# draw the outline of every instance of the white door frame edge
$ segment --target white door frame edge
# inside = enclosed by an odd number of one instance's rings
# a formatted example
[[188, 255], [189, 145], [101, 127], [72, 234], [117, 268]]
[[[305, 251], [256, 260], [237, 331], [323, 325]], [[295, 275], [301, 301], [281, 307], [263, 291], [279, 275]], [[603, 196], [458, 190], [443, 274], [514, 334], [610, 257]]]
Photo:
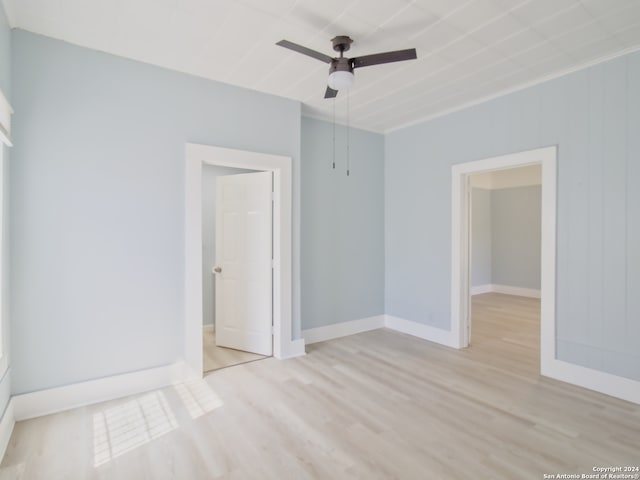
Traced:
[[202, 165], [213, 165], [273, 172], [274, 186], [273, 240], [274, 258], [273, 296], [274, 336], [273, 352], [276, 358], [287, 358], [304, 354], [304, 340], [292, 340], [292, 162], [290, 157], [197, 144], [186, 143], [185, 199], [185, 337], [184, 354], [186, 362], [196, 375], [202, 376], [203, 366], [202, 335]]
[[469, 319], [469, 208], [468, 195], [470, 190], [469, 175], [535, 164], [542, 164], [541, 255], [541, 309], [540, 316], [541, 330], [540, 371], [542, 375], [640, 404], [640, 382], [556, 359], [556, 239], [557, 217], [557, 146], [550, 146], [456, 165], [452, 165], [452, 254], [451, 287], [451, 337], [456, 348], [465, 348], [469, 343], [467, 326]]

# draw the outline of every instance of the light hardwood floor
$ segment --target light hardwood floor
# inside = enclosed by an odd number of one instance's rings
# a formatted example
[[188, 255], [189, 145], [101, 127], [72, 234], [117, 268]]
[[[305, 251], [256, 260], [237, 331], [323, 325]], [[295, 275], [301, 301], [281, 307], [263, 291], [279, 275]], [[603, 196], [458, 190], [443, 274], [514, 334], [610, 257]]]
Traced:
[[538, 300], [490, 294], [474, 298], [473, 344], [469, 349], [458, 351], [383, 329], [308, 346], [308, 356], [281, 361], [272, 358], [212, 372], [204, 380], [18, 423], [0, 471], [0, 478], [43, 479], [408, 479], [542, 479], [544, 473], [591, 473], [594, 466], [640, 465], [640, 406], [538, 376]]
[[217, 346], [215, 340], [215, 330], [210, 328], [205, 328], [203, 331], [203, 371], [207, 372], [240, 364], [267, 358], [266, 356], [256, 354]]

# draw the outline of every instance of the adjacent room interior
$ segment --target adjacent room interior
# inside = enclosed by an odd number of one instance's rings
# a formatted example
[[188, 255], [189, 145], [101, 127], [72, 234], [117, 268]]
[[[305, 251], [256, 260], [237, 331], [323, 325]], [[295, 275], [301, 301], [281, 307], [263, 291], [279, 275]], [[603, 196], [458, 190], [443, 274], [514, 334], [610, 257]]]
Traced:
[[526, 166], [470, 175], [471, 228], [470, 283], [471, 307], [469, 341], [470, 346], [479, 346], [490, 351], [495, 358], [501, 357], [513, 366], [519, 365], [526, 372], [537, 376], [540, 372], [541, 220], [542, 164]]
[[0, 478], [286, 478], [468, 478], [542, 478], [546, 475], [603, 474], [616, 466], [639, 472], [640, 398], [640, 132], [640, 3], [635, 0], [399, 0], [320, 2], [313, 0], [184, 0], [111, 2], [62, 0], [0, 0], [0, 455]]

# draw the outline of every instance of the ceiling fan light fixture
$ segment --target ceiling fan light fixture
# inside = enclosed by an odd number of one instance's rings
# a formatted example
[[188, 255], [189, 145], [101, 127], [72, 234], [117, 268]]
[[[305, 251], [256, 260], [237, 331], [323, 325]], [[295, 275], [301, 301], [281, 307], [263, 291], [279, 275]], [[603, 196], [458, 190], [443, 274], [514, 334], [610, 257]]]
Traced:
[[341, 71], [339, 70], [331, 72], [328, 78], [328, 86], [334, 90], [340, 91], [341, 90], [347, 90], [353, 86], [354, 80], [354, 76], [353, 72], [349, 71]]

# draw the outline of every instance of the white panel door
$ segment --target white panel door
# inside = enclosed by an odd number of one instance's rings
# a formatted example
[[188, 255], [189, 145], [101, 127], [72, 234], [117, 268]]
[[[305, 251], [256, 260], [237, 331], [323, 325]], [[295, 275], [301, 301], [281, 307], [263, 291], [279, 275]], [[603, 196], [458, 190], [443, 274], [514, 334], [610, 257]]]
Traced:
[[266, 355], [272, 355], [272, 172], [253, 173], [216, 177], [216, 242], [215, 313], [216, 345]]

